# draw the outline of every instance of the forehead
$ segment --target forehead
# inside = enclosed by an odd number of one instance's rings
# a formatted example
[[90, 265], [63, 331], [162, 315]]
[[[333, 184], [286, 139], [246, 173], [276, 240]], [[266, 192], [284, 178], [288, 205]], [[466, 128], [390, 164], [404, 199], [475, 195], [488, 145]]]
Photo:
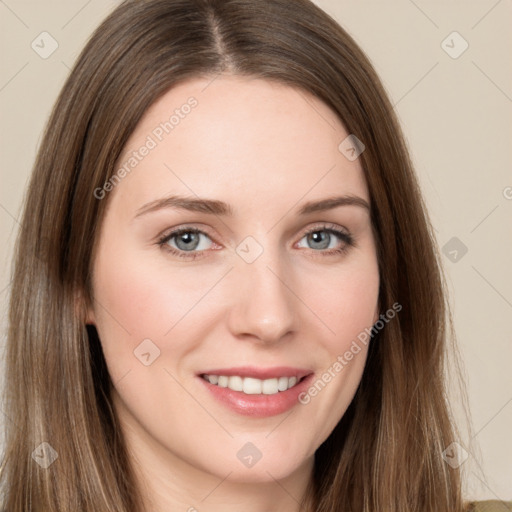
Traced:
[[124, 166], [128, 171], [115, 192], [132, 201], [135, 207], [160, 195], [173, 192], [222, 198], [227, 202], [244, 206], [262, 206], [258, 203], [273, 204], [300, 200], [305, 194], [309, 200], [338, 192], [356, 194], [368, 200], [366, 184], [359, 160], [350, 161], [339, 149], [340, 143], [349, 135], [341, 122], [332, 110], [317, 98], [304, 91], [285, 85], [264, 80], [229, 76], [189, 80], [172, 88], [150, 107], [132, 134], [118, 162], [118, 168]]

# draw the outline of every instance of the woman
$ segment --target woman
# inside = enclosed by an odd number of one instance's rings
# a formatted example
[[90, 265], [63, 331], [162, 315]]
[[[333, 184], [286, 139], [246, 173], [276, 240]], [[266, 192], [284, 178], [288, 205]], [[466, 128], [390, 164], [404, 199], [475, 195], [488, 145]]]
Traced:
[[123, 2], [99, 27], [80, 56], [56, 104], [36, 162], [18, 240], [7, 350], [7, 411], [14, 422], [9, 428], [2, 474], [6, 511], [86, 511], [235, 510], [332, 511], [469, 511], [462, 497], [459, 464], [449, 464], [457, 439], [444, 397], [443, 364], [447, 335], [443, 282], [431, 227], [392, 106], [367, 58], [342, 28], [310, 2], [278, 0], [151, 0]]

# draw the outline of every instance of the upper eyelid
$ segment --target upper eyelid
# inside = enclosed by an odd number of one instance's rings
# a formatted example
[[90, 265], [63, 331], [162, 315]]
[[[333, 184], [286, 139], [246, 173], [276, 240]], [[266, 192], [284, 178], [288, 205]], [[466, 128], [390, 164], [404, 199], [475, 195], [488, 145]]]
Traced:
[[306, 229], [305, 232], [315, 231], [316, 229], [329, 231], [330, 230], [346, 232], [348, 234], [351, 232], [346, 228], [333, 223], [319, 223], [318, 225], [314, 225], [311, 227]]

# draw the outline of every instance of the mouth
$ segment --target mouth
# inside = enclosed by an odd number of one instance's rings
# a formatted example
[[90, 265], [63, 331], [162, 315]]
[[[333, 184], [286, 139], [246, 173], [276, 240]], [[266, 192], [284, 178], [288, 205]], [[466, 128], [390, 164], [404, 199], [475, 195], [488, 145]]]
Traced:
[[243, 377], [239, 375], [228, 376], [224, 375], [209, 374], [204, 374], [200, 376], [211, 384], [223, 388], [228, 388], [233, 391], [241, 392], [248, 395], [272, 395], [286, 391], [292, 388], [307, 377], [303, 377], [299, 380], [294, 376], [290, 377], [282, 376], [274, 378], [264, 379], [264, 380], [252, 377]]
[[200, 373], [196, 376], [201, 380], [213, 397], [233, 411], [246, 416], [261, 417], [273, 416], [285, 412], [299, 403], [298, 398], [299, 394], [306, 389], [313, 377], [313, 372], [309, 370], [287, 367], [264, 368], [246, 367], [225, 369], [215, 369]]

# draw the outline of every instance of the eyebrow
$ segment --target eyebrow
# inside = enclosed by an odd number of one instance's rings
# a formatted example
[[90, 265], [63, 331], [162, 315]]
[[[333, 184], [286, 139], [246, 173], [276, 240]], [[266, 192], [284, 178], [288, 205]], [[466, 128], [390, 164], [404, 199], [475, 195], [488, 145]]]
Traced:
[[[222, 216], [233, 216], [234, 212], [230, 205], [222, 201], [203, 198], [196, 198], [174, 195], [147, 203], [137, 210], [135, 218], [139, 217], [148, 213], [168, 208], [173, 208], [196, 212]], [[342, 206], [358, 206], [370, 211], [370, 206], [366, 200], [358, 196], [350, 195], [345, 195], [307, 202], [303, 205], [298, 212], [299, 215], [306, 215], [312, 213], [330, 210]]]

